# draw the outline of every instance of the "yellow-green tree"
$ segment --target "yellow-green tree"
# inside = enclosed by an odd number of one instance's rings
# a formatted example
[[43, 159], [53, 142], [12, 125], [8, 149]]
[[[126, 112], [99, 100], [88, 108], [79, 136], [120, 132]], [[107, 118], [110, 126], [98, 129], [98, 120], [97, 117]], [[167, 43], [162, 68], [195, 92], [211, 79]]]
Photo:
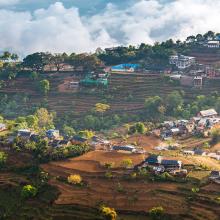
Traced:
[[104, 206], [103, 205], [100, 209], [102, 216], [107, 220], [116, 220], [117, 216], [117, 214], [115, 210], [115, 209], [108, 207]]
[[101, 114], [102, 118], [102, 122], [103, 120], [103, 116], [106, 111], [110, 109], [110, 105], [101, 103], [97, 103], [95, 106], [95, 111]]
[[121, 163], [121, 165], [122, 167], [128, 169], [126, 168], [131, 168], [133, 164], [132, 160], [129, 158], [125, 159], [123, 159]]
[[68, 182], [68, 183], [76, 185], [81, 183], [82, 181], [82, 177], [80, 175], [76, 174], [68, 176], [67, 180]]

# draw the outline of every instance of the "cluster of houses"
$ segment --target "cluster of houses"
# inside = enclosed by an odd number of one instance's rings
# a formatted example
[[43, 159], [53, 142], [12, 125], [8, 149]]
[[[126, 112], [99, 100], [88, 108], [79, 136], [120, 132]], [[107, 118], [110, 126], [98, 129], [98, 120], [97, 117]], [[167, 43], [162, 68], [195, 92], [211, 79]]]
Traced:
[[203, 134], [204, 136], [208, 136], [209, 132], [215, 125], [220, 124], [220, 117], [219, 117], [217, 112], [213, 109], [207, 109], [209, 110], [204, 110], [199, 112], [196, 117], [191, 118], [190, 120], [186, 120], [182, 119], [182, 120], [169, 121], [165, 121], [161, 124], [160, 128], [153, 131], [151, 132], [154, 134], [161, 137], [162, 139], [166, 140], [171, 138], [174, 136], [183, 136], [199, 134]]
[[99, 137], [98, 136], [94, 136], [90, 139], [76, 135], [72, 137], [68, 138], [63, 138], [60, 134], [59, 130], [53, 129], [51, 129], [45, 132], [45, 135], [41, 136], [40, 135], [33, 132], [29, 129], [22, 129], [17, 131], [17, 137], [18, 137], [24, 140], [37, 141], [38, 141], [40, 137], [48, 140], [49, 142], [49, 146], [53, 147], [54, 148], [64, 147], [72, 145], [86, 145], [84, 144], [91, 146], [91, 148], [95, 150], [100, 149], [105, 150], [109, 150], [111, 145], [110, 141], [107, 140]]
[[168, 172], [171, 174], [175, 175], [186, 176], [187, 175], [187, 171], [186, 169], [182, 169], [183, 165], [182, 161], [178, 160], [168, 159], [163, 158], [162, 156], [156, 155], [151, 155], [144, 160], [144, 161], [139, 164], [135, 166], [135, 169], [139, 169], [148, 167], [148, 168], [156, 174], [159, 174], [164, 172]]
[[[173, 159], [166, 159], [159, 155], [158, 155], [153, 154], [149, 156], [143, 161], [139, 164], [134, 167], [134, 169], [138, 169], [147, 168], [151, 170], [154, 174], [160, 174], [166, 172], [167, 172], [174, 176], [182, 177], [186, 177], [188, 173], [188, 169], [184, 169], [182, 161]], [[220, 171], [212, 170], [209, 176], [209, 180], [210, 180], [216, 183], [220, 184]]]

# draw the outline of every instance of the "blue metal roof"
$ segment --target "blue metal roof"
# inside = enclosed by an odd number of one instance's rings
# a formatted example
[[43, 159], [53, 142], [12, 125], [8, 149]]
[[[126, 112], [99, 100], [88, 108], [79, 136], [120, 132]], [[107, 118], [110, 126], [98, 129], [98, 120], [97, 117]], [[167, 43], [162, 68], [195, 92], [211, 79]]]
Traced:
[[136, 69], [140, 67], [140, 65], [138, 64], [119, 64], [121, 65], [112, 66], [111, 68], [114, 70], [118, 70], [119, 69], [120, 70], [133, 68]]

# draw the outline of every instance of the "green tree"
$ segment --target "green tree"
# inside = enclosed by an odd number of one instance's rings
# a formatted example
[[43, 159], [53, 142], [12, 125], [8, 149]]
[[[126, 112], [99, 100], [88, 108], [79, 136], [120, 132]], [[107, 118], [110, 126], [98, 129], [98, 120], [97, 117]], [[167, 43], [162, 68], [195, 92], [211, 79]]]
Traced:
[[105, 112], [110, 109], [110, 105], [101, 103], [97, 103], [95, 106], [95, 111], [101, 114], [102, 118], [102, 123], [103, 121], [103, 117]]
[[25, 199], [29, 198], [34, 197], [36, 196], [38, 191], [37, 188], [31, 185], [25, 185], [22, 189], [21, 194], [22, 198], [26, 198]]
[[105, 216], [103, 217], [107, 220], [116, 220], [117, 216], [117, 215], [116, 211], [112, 208], [104, 206], [103, 205], [100, 209], [102, 216]]
[[1, 59], [5, 62], [9, 60], [11, 57], [11, 53], [7, 51], [3, 52], [3, 54], [0, 58]]
[[158, 96], [152, 96], [154, 97], [150, 97], [145, 100], [145, 110], [148, 118], [155, 118], [159, 116], [161, 114], [165, 114], [163, 113], [162, 104], [162, 99]]
[[183, 104], [183, 98], [179, 92], [178, 91], [174, 91], [168, 95], [166, 99], [167, 108], [167, 112], [172, 114], [173, 113], [175, 112], [177, 108], [182, 106]]
[[152, 216], [150, 217], [156, 220], [162, 219], [161, 218], [164, 214], [164, 208], [160, 206], [158, 207], [154, 207], [149, 211], [149, 215]]
[[0, 151], [0, 168], [2, 168], [5, 164], [7, 160], [8, 156], [5, 152]]
[[51, 55], [50, 53], [38, 52], [37, 53], [31, 54], [24, 58], [22, 65], [25, 68], [31, 69], [33, 71], [39, 72], [43, 72], [46, 65], [50, 63]]
[[53, 122], [54, 118], [54, 114], [48, 112], [48, 110], [44, 108], [41, 108], [37, 110], [34, 116], [36, 116], [38, 119], [38, 127], [41, 129], [45, 130], [49, 129], [54, 128], [54, 124]]
[[82, 130], [84, 131], [79, 131], [79, 134], [78, 132], [79, 136], [90, 139], [91, 138], [96, 134], [92, 131], [88, 130]]
[[142, 122], [138, 122], [133, 125], [134, 126], [129, 127], [129, 133], [132, 134], [137, 133], [144, 134], [146, 130], [145, 126]]
[[63, 131], [66, 136], [70, 137], [74, 135], [75, 134], [76, 134], [75, 130], [71, 127], [66, 125], [63, 126]]
[[52, 55], [50, 60], [52, 64], [54, 64], [57, 70], [57, 72], [61, 72], [60, 71], [65, 65], [65, 61], [67, 58], [68, 57], [67, 54], [63, 53], [64, 54], [59, 53], [55, 53], [57, 54]]
[[44, 94], [45, 95], [47, 95], [48, 91], [49, 93], [50, 87], [50, 82], [48, 80], [44, 79], [45, 80], [41, 80], [39, 83], [39, 86], [40, 92]]
[[35, 80], [39, 78], [39, 74], [35, 71], [32, 71], [30, 74], [30, 78], [33, 80]]
[[123, 159], [121, 163], [121, 166], [126, 169], [129, 168], [131, 168], [133, 164], [132, 160], [129, 158], [125, 159]]
[[33, 128], [37, 130], [38, 128], [39, 119], [38, 118], [36, 115], [30, 115], [26, 117], [26, 121], [28, 125], [29, 128]]

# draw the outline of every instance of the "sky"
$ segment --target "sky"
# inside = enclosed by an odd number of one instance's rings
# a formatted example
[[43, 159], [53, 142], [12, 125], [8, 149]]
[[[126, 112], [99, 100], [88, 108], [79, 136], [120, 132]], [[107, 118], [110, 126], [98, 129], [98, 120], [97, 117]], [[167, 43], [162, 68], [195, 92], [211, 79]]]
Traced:
[[39, 51], [49, 51], [54, 53], [63, 52], [72, 53], [91, 52], [100, 47], [102, 48], [128, 44], [138, 45], [142, 42], [152, 44], [157, 41], [162, 41], [170, 38], [183, 40], [191, 34], [204, 33], [210, 30], [220, 32], [219, 18], [220, 16], [220, 0], [54, 0], [0, 0], [0, 51], [7, 50], [15, 52], [19, 54], [25, 55]]

